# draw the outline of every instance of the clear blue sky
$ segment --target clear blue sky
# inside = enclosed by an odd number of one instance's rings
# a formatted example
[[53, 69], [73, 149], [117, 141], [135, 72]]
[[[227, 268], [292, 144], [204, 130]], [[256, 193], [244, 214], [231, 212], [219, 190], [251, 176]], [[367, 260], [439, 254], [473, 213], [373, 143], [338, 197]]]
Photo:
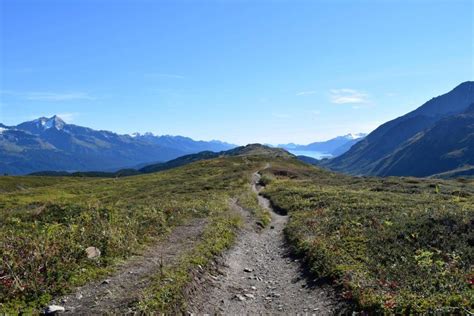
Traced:
[[352, 132], [368, 132], [384, 122], [412, 110], [432, 97], [447, 92], [460, 83], [474, 78], [473, 59], [473, 1], [400, 1], [190, 1], [152, 1], [66, 0], [48, 1], [0, 0], [1, 45], [0, 122], [11, 125], [37, 117], [58, 114], [71, 123], [120, 133], [145, 132], [191, 136], [196, 139], [218, 139], [240, 144], [252, 142], [275, 143], [293, 142], [306, 143]]

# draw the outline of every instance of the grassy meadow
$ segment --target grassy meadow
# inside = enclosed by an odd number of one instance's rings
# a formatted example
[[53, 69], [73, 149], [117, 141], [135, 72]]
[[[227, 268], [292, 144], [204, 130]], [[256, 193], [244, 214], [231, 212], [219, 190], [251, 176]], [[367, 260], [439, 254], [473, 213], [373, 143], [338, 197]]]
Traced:
[[[263, 194], [270, 199], [276, 211], [289, 214], [290, 220], [285, 232], [290, 245], [316, 277], [334, 282], [341, 291], [343, 297], [354, 302], [354, 308], [370, 312], [413, 313], [423, 312], [466, 313], [473, 310], [474, 214], [474, 179], [447, 180], [404, 178], [379, 178], [353, 177], [332, 173], [289, 158], [245, 155], [201, 161], [163, 172], [122, 178], [26, 177], [0, 177], [0, 312], [35, 312], [54, 297], [112, 271], [115, 264], [142, 249], [149, 243], [166, 235], [173, 227], [193, 218], [207, 218], [208, 224], [195, 248], [181, 258], [176, 266], [168, 267], [158, 276], [153, 276], [153, 281], [137, 306], [145, 313], [184, 311], [186, 302], [183, 292], [192, 277], [192, 268], [205, 266], [213, 257], [231, 245], [239, 224], [239, 218], [229, 213], [229, 202], [232, 198], [253, 214], [258, 226], [266, 226], [270, 220], [269, 213], [258, 206], [256, 194], [252, 192], [250, 184], [252, 173], [263, 168], [269, 161], [270, 167], [262, 171]], [[85, 248], [90, 246], [98, 247], [102, 254], [97, 260], [86, 259]]]
[[[179, 304], [180, 290], [186, 280], [183, 272], [193, 264], [201, 264], [231, 243], [238, 220], [228, 215], [230, 198], [239, 198], [250, 207], [255, 204], [249, 185], [252, 173], [263, 166], [259, 159], [236, 157], [198, 162], [181, 168], [153, 174], [114, 179], [106, 178], [42, 177], [0, 177], [0, 291], [0, 311], [13, 313], [34, 311], [50, 301], [52, 297], [65, 293], [73, 287], [99, 277], [111, 271], [115, 263], [142, 249], [144, 245], [165, 235], [176, 225], [194, 217], [208, 217], [210, 224], [196, 250], [186, 258], [182, 258], [182, 264], [167, 272], [182, 275], [170, 290], [160, 287], [161, 291], [152, 291], [140, 305], [143, 310], [154, 310], [167, 311]], [[90, 246], [98, 247], [102, 255], [96, 260], [87, 259], [84, 249]], [[158, 287], [160, 280], [155, 281], [153, 287]]]
[[285, 232], [290, 244], [298, 254], [302, 256], [312, 273], [319, 277], [335, 281], [342, 291], [344, 297], [355, 302], [357, 309], [376, 312], [416, 313], [420, 312], [467, 313], [473, 310], [474, 294], [473, 288], [474, 236], [474, 180], [439, 180], [408, 178], [377, 178], [351, 177], [333, 173], [299, 163], [282, 163], [274, 162], [271, 169], [265, 170], [262, 180], [266, 185], [264, 193], [271, 201], [276, 210], [290, 214], [290, 221]]

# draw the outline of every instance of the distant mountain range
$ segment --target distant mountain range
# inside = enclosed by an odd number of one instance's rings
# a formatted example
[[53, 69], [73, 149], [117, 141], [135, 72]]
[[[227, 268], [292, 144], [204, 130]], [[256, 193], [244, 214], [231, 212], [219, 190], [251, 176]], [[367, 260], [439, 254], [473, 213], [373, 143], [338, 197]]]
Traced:
[[449, 92], [430, 100], [415, 110], [405, 115], [383, 124], [363, 139], [350, 148], [347, 152], [336, 158], [324, 161], [320, 164], [334, 170], [360, 175], [397, 176], [429, 176], [441, 174], [470, 174], [474, 169], [474, 82], [470, 81], [461, 84]]
[[[285, 144], [278, 146], [293, 152], [315, 151], [331, 155], [336, 158], [319, 160], [308, 157], [298, 157], [304, 161], [338, 171], [358, 175], [395, 176], [440, 176], [445, 177], [465, 175], [474, 175], [474, 82], [464, 82], [449, 92], [430, 100], [412, 112], [384, 124], [368, 135], [361, 134], [340, 136], [324, 142], [315, 142], [307, 145]], [[181, 136], [158, 136], [148, 133], [144, 134], [122, 135], [107, 131], [99, 131], [66, 123], [57, 116], [48, 118], [44, 117], [14, 126], [0, 125], [0, 173], [15, 174], [27, 174], [46, 170], [45, 174], [68, 175], [72, 172], [79, 172], [78, 175], [88, 175], [84, 172], [94, 170], [93, 175], [112, 176], [153, 172], [167, 169], [200, 160], [218, 157], [222, 155], [232, 155], [235, 145], [217, 141], [197, 141]], [[254, 152], [266, 147], [253, 146], [234, 149], [240, 154], [249, 148]]]
[[145, 134], [121, 135], [107, 131], [99, 131], [84, 127], [65, 123], [58, 115], [48, 118], [42, 117], [38, 119], [22, 123], [16, 126], [7, 126], [0, 123], [0, 173], [15, 174], [25, 174], [44, 170], [59, 171], [85, 171], [89, 170], [104, 171], [111, 171], [121, 168], [171, 160], [178, 157], [207, 150], [216, 152], [230, 149], [237, 146], [219, 141], [196, 141], [186, 137], [178, 136], [156, 136], [149, 133]]
[[205, 151], [198, 153], [186, 155], [163, 163], [158, 163], [152, 164], [139, 168], [124, 169], [113, 172], [102, 172], [96, 171], [80, 172], [48, 171], [35, 172], [30, 174], [36, 176], [62, 176], [85, 177], [121, 177], [135, 175], [152, 173], [171, 169], [186, 165], [194, 162], [222, 157], [241, 156], [246, 156], [250, 155], [255, 156], [277, 157], [284, 158], [291, 158], [295, 156], [282, 149], [278, 148], [274, 148], [259, 144], [250, 144], [245, 146], [241, 146], [228, 150], [219, 152]]
[[319, 152], [326, 155], [334, 157], [338, 156], [344, 153], [350, 149], [353, 145], [362, 139], [367, 135], [359, 132], [359, 134], [348, 134], [343, 136], [339, 136], [326, 141], [316, 142], [311, 143], [307, 145], [300, 145], [292, 143], [286, 144], [281, 144], [276, 147], [285, 149], [289, 151], [312, 151]]

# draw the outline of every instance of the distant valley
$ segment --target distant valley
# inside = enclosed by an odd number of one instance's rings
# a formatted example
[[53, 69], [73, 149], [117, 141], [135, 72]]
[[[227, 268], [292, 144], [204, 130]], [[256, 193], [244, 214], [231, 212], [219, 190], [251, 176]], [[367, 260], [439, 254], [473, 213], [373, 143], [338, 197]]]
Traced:
[[362, 139], [367, 135], [359, 132], [359, 134], [348, 134], [343, 136], [339, 136], [326, 141], [315, 142], [305, 145], [301, 145], [292, 143], [286, 144], [280, 144], [276, 147], [282, 148], [292, 153], [297, 156], [306, 156], [317, 159], [327, 158], [331, 158], [336, 157], [344, 153], [350, 149], [353, 145]]

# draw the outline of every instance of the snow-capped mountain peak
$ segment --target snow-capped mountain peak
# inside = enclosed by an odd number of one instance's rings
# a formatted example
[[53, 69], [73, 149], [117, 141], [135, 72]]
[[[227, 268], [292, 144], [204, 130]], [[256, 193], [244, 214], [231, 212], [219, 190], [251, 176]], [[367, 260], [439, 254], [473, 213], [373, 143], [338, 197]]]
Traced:
[[59, 130], [63, 128], [66, 123], [59, 117], [56, 115], [53, 116], [49, 118], [43, 117], [33, 121], [35, 122], [37, 127], [46, 130], [46, 129], [55, 128]]

